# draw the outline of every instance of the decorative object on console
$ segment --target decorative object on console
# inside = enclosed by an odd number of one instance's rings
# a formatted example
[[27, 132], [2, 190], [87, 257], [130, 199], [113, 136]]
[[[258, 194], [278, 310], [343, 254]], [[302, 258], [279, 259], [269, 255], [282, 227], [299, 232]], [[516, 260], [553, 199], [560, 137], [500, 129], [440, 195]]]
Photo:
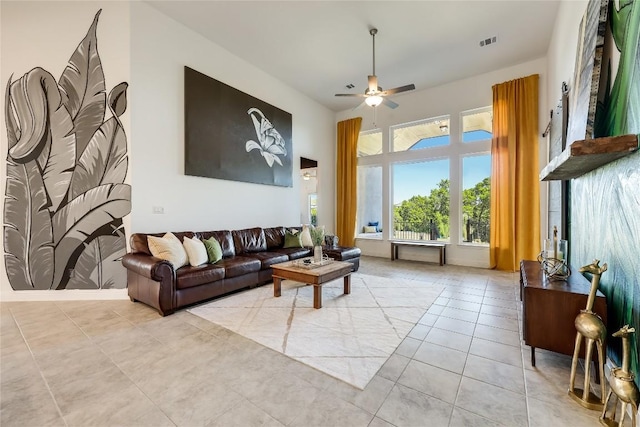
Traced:
[[[606, 328], [601, 318], [592, 311], [601, 275], [607, 270], [607, 263], [599, 267], [599, 260], [595, 260], [590, 264], [582, 267], [578, 270], [582, 273], [587, 272], [593, 274], [589, 296], [587, 300], [586, 309], [581, 311], [575, 319], [576, 335], [575, 347], [572, 362], [570, 378], [569, 395], [584, 407], [593, 410], [602, 410], [604, 406], [605, 393], [604, 368], [604, 342], [606, 338]], [[599, 375], [601, 390], [601, 399], [590, 392], [590, 372], [592, 349], [594, 341], [597, 347]], [[575, 379], [582, 337], [586, 338], [584, 389], [574, 389]]]
[[567, 263], [568, 247], [568, 240], [558, 239], [558, 231], [556, 226], [553, 227], [553, 239], [545, 239], [542, 252], [538, 255], [538, 260], [541, 264], [543, 270], [550, 280], [566, 280], [571, 273]]
[[[635, 377], [634, 373], [630, 371], [631, 348], [630, 343], [631, 335], [636, 330], [626, 325], [612, 335], [615, 337], [621, 337], [623, 342], [622, 367], [612, 368], [609, 379], [610, 389], [606, 398], [600, 420], [602, 424], [612, 427], [617, 426], [622, 426], [626, 413], [627, 404], [631, 404], [631, 426], [637, 426], [636, 420], [640, 398], [640, 391], [634, 381]], [[612, 393], [615, 393], [618, 400], [622, 402], [620, 421], [616, 422], [615, 417], [617, 409], [617, 401], [610, 419], [608, 418], [606, 412]]]
[[189, 175], [287, 187], [292, 187], [292, 115], [278, 108], [190, 68], [184, 67], [185, 99], [185, 174]]

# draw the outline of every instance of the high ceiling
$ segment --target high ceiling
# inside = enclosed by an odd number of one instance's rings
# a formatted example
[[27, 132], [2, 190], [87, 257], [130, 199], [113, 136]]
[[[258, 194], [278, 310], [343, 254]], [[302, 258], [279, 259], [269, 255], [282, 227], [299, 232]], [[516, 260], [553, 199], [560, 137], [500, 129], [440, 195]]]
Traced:
[[[198, 33], [334, 111], [340, 111], [358, 106], [362, 99], [334, 97], [334, 93], [363, 93], [367, 86], [367, 77], [372, 71], [372, 41], [368, 30], [374, 26], [379, 30], [376, 40], [376, 74], [383, 90], [412, 83], [420, 90], [542, 57], [547, 51], [559, 3], [555, 0], [460, 1], [456, 0], [426, 1], [148, 1], [152, 6]], [[480, 48], [479, 41], [496, 36], [498, 42]], [[350, 83], [356, 86], [352, 89], [345, 88]]]

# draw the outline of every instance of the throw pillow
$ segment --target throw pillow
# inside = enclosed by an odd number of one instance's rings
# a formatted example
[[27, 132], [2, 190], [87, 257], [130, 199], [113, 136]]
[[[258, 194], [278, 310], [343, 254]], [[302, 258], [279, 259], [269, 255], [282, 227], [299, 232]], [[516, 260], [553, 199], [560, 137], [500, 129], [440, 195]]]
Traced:
[[221, 246], [219, 242], [213, 237], [203, 241], [204, 246], [205, 246], [208, 257], [208, 262], [213, 263], [217, 262], [222, 259], [223, 254]]
[[311, 238], [309, 227], [308, 225], [303, 225], [303, 228], [301, 233], [301, 242], [304, 247], [312, 247], [314, 246], [313, 242]]
[[188, 264], [188, 256], [182, 244], [178, 238], [171, 233], [167, 233], [161, 238], [150, 236], [147, 238], [149, 249], [153, 256], [168, 261], [173, 265], [174, 270]]
[[364, 233], [375, 233], [377, 232], [377, 228], [374, 226], [364, 226]]
[[189, 264], [194, 267], [208, 262], [208, 258], [207, 251], [205, 247], [204, 243], [197, 238], [193, 238], [185, 237], [183, 241], [183, 245], [188, 256]]
[[284, 244], [283, 248], [301, 248], [303, 247], [301, 239], [301, 233], [299, 233], [293, 234], [288, 231], [285, 232]]

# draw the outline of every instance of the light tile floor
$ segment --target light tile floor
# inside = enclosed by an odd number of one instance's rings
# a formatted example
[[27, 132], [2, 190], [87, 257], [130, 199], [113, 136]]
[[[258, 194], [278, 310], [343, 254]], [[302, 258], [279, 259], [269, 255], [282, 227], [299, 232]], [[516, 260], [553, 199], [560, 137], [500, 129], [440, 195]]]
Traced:
[[0, 426], [198, 426], [458, 426], [598, 426], [598, 413], [581, 408], [567, 396], [571, 358], [537, 349], [537, 368], [530, 367], [529, 350], [520, 340], [521, 305], [518, 300], [518, 274], [404, 261], [362, 257], [361, 273], [401, 279], [416, 279], [447, 285], [444, 291], [364, 390], [362, 391], [182, 310], [163, 319], [146, 306], [125, 301], [0, 303]]

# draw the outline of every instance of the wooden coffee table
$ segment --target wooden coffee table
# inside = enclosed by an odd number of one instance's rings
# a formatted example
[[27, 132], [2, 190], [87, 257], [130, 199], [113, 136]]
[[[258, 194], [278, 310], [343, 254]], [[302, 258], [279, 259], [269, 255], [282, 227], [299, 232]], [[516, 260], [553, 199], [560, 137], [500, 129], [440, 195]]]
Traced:
[[350, 280], [352, 264], [340, 261], [332, 261], [324, 265], [311, 268], [302, 267], [297, 265], [299, 260], [296, 260], [272, 265], [272, 273], [274, 288], [274, 297], [281, 297], [281, 280], [287, 279], [313, 285], [314, 289], [314, 308], [318, 309], [322, 307], [322, 286], [323, 284], [341, 277], [344, 277], [344, 294], [350, 294]]

